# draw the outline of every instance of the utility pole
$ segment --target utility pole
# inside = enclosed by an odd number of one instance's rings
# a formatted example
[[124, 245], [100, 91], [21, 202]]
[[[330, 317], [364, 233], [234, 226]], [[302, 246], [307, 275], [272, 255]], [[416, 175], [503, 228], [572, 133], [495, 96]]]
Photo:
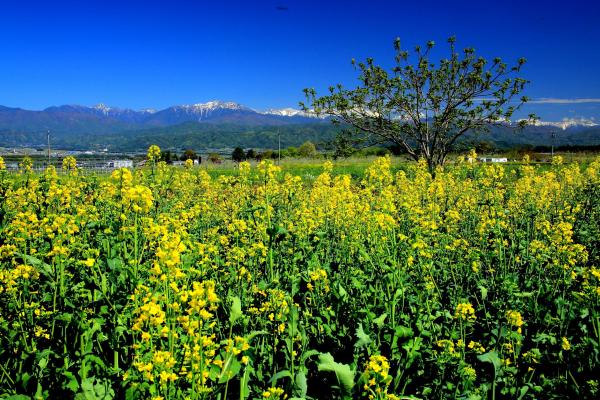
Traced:
[[278, 129], [278, 165], [280, 165], [281, 159], [281, 138], [280, 129]]
[[50, 165], [50, 150], [51, 152], [50, 145], [50, 130], [47, 130], [47, 150], [48, 166]]
[[554, 148], [556, 135], [556, 131], [552, 131], [552, 137], [551, 152], [551, 156], [553, 159], [554, 155]]

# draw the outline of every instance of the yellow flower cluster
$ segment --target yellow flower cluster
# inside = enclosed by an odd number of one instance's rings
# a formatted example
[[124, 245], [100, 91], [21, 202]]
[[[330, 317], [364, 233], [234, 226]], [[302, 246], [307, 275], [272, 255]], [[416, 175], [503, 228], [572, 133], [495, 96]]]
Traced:
[[149, 188], [142, 185], [136, 185], [123, 190], [123, 202], [126, 207], [130, 207], [134, 213], [144, 213], [148, 212], [151, 208], [153, 204], [153, 196], [151, 191]]
[[518, 333], [521, 333], [523, 324], [524, 324], [522, 316], [520, 312], [515, 310], [510, 310], [506, 312], [506, 317], [508, 325], [512, 327], [516, 327]]
[[270, 289], [266, 292], [255, 287], [253, 288], [255, 297], [257, 300], [264, 299], [258, 306], [252, 306], [247, 309], [250, 314], [266, 316], [266, 319], [273, 328], [275, 333], [281, 334], [285, 331], [288, 315], [290, 311], [290, 301], [285, 292], [277, 289]]
[[262, 393], [262, 397], [266, 399], [273, 399], [277, 400], [282, 399], [287, 399], [287, 395], [285, 394], [283, 389], [275, 387], [271, 387]]
[[161, 154], [161, 150], [159, 146], [155, 145], [151, 145], [148, 150], [147, 155], [148, 160], [153, 161], [158, 161], [160, 158]]
[[33, 162], [31, 158], [27, 156], [22, 159], [22, 160], [19, 164], [19, 168], [20, 172], [31, 173], [32, 171], [33, 166]]
[[470, 341], [468, 345], [468, 348], [480, 354], [484, 353], [485, 351], [485, 347], [481, 345], [481, 343], [473, 341]]
[[325, 293], [330, 292], [329, 281], [326, 270], [322, 268], [317, 268], [319, 269], [314, 270], [309, 273], [309, 281], [307, 285], [308, 290], [312, 291], [316, 289], [317, 291], [321, 291]]
[[366, 365], [365, 370], [361, 379], [365, 382], [362, 387], [363, 391], [363, 395], [370, 399], [385, 399], [389, 398], [387, 391], [393, 377], [389, 374], [390, 366], [388, 359], [382, 355], [372, 355], [369, 359]]
[[71, 156], [68, 156], [62, 159], [62, 169], [73, 173], [76, 172], [77, 168], [77, 163], [75, 157]]
[[473, 321], [476, 319], [475, 312], [474, 308], [473, 308], [472, 304], [468, 303], [459, 303], [456, 307], [456, 308], [454, 316], [455, 318], [467, 321]]

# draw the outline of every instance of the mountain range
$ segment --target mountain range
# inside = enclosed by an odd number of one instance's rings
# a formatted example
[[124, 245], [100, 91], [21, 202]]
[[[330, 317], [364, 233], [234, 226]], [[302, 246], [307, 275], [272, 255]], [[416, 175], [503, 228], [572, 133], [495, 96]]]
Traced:
[[[51, 135], [53, 146], [68, 149], [90, 149], [107, 148], [112, 151], [131, 151], [144, 150], [148, 144], [155, 143], [167, 148], [230, 148], [236, 146], [262, 148], [275, 148], [280, 137], [282, 146], [298, 145], [307, 140], [322, 142], [332, 139], [339, 130], [340, 126], [334, 126], [326, 119], [291, 108], [258, 111], [238, 103], [214, 100], [206, 103], [173, 106], [162, 110], [135, 110], [110, 107], [101, 104], [91, 107], [76, 105], [53, 106], [40, 111], [36, 111], [0, 106], [0, 147], [25, 146], [40, 147], [46, 143], [48, 130]], [[565, 120], [556, 122], [543, 121], [528, 127], [519, 134], [514, 134], [511, 127], [494, 127], [486, 139], [502, 148], [517, 145], [548, 145], [553, 141], [558, 145], [600, 145], [600, 126], [593, 121], [580, 119]]]
[[40, 111], [36, 111], [0, 106], [0, 131], [22, 133], [45, 132], [49, 130], [54, 134], [103, 134], [125, 130], [170, 126], [188, 122], [231, 123], [257, 125], [282, 125], [292, 123], [308, 123], [321, 120], [300, 111], [291, 109], [271, 110], [260, 112], [234, 102], [210, 101], [211, 102], [188, 105], [179, 105], [160, 110], [147, 109], [138, 111], [134, 110], [109, 107], [103, 104], [99, 104], [93, 107], [74, 105], [53, 106]]

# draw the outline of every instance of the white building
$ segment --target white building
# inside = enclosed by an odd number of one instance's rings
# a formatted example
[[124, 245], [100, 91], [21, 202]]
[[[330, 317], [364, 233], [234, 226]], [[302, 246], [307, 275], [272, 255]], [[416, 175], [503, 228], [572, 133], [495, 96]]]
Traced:
[[133, 168], [133, 160], [122, 159], [120, 160], [112, 160], [107, 163], [107, 167], [110, 168], [116, 169], [121, 168]]
[[508, 159], [506, 158], [501, 158], [485, 157], [482, 157], [478, 158], [479, 161], [485, 163], [504, 163], [508, 162]]

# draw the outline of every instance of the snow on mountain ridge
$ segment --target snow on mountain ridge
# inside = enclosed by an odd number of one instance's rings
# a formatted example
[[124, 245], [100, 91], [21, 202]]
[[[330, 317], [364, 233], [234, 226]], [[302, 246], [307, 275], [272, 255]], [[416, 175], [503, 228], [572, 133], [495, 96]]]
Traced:
[[106, 115], [112, 110], [112, 108], [105, 105], [106, 104], [100, 103], [93, 107], [93, 109], [94, 109], [101, 112]]
[[251, 109], [238, 103], [234, 102], [226, 102], [218, 100], [213, 100], [205, 103], [198, 103], [189, 105], [185, 105], [175, 106], [175, 108], [194, 111], [199, 112], [210, 112], [218, 109], [239, 110], [251, 110]]
[[307, 112], [289, 107], [285, 108], [279, 109], [268, 109], [260, 113], [266, 115], [273, 115], [290, 117], [299, 116], [313, 118], [324, 118], [321, 116], [319, 116], [313, 113]]
[[300, 110], [295, 109], [291, 108], [287, 107], [289, 108], [275, 109], [269, 109], [264, 111], [263, 114], [277, 115], [284, 116], [288, 116], [305, 115], [303, 114], [305, 113]]
[[592, 127], [600, 125], [594, 121], [596, 120], [591, 119], [579, 118], [565, 118], [561, 121], [544, 121], [538, 120], [533, 123], [534, 126], [551, 126], [559, 128], [563, 130], [573, 127], [577, 126], [588, 127]]
[[[144, 118], [149, 115], [167, 111], [173, 112], [190, 116], [199, 121], [210, 117], [216, 112], [238, 111], [283, 117], [299, 117], [321, 119], [327, 118], [327, 116], [323, 116], [290, 107], [266, 109], [262, 112], [232, 101], [211, 100], [207, 102], [191, 104], [177, 105], [161, 110], [149, 109], [133, 110], [107, 106], [103, 102], [91, 107], [74, 105], [54, 107], [50, 107], [46, 110], [68, 111], [69, 109], [78, 110], [88, 110], [108, 117], [127, 118]], [[564, 130], [571, 128], [578, 127], [590, 128], [600, 125], [594, 118], [588, 119], [580, 117], [581, 118], [565, 118], [560, 121], [536, 121], [531, 125], [543, 127], [553, 127]], [[397, 119], [403, 119], [398, 116]]]

